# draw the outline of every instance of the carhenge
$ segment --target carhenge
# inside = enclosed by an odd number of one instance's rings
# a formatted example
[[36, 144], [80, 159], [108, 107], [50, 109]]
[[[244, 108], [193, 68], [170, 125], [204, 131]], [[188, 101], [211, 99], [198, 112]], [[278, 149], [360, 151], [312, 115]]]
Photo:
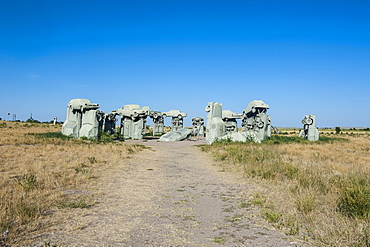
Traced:
[[[112, 135], [117, 133], [116, 127], [117, 117], [120, 117], [120, 125], [118, 131], [125, 139], [143, 139], [146, 132], [146, 121], [147, 117], [153, 118], [153, 135], [164, 135], [164, 118], [168, 117], [172, 117], [171, 132], [179, 131], [185, 133], [183, 125], [183, 120], [187, 115], [187, 114], [178, 110], [172, 110], [165, 112], [150, 110], [149, 106], [141, 107], [136, 104], [131, 104], [125, 105], [121, 108], [106, 114], [102, 111], [98, 110], [99, 104], [92, 103], [87, 99], [72, 99], [67, 106], [66, 120], [63, 125], [62, 130], [62, 134], [76, 138], [85, 137], [89, 139], [97, 139], [101, 133], [102, 129], [107, 133]], [[182, 140], [186, 138], [174, 138]]]
[[[178, 110], [172, 110], [165, 112], [151, 110], [149, 106], [140, 107], [138, 104], [128, 104], [118, 109], [106, 114], [99, 109], [99, 104], [93, 103], [87, 99], [72, 99], [67, 106], [66, 120], [63, 125], [62, 130], [63, 134], [76, 138], [85, 137], [89, 139], [94, 139], [98, 138], [102, 131], [112, 135], [117, 133], [121, 135], [126, 139], [143, 139], [147, 129], [146, 120], [148, 116], [153, 119], [152, 135], [157, 136], [163, 136], [158, 141], [176, 141], [188, 139], [194, 128], [198, 128], [198, 135], [205, 138], [206, 144], [211, 144], [217, 140], [224, 140], [239, 141], [243, 142], [251, 140], [258, 143], [271, 136], [271, 129], [274, 128], [271, 124], [271, 120], [267, 112], [269, 106], [261, 100], [254, 100], [249, 103], [242, 113], [237, 113], [227, 110], [223, 110], [223, 103], [209, 102], [205, 109], [208, 113], [206, 119], [206, 131], [204, 131], [204, 121], [203, 117], [198, 117], [192, 118], [192, 128], [184, 128], [183, 121], [187, 114]], [[311, 141], [317, 141], [319, 138], [319, 132], [316, 127], [316, 115], [306, 115], [302, 121], [303, 127], [299, 135]], [[171, 117], [171, 126], [169, 134], [165, 134], [164, 118]], [[120, 123], [119, 128], [116, 128], [117, 117], [120, 117]], [[237, 120], [241, 121], [241, 127], [238, 127]]]

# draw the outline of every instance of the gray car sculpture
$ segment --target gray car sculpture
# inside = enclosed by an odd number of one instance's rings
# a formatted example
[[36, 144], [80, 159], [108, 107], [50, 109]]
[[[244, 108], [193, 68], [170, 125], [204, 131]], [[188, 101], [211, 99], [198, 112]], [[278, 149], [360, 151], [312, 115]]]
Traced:
[[[267, 137], [271, 136], [271, 122], [269, 116], [265, 113], [269, 107], [262, 100], [255, 100], [250, 102], [242, 114], [234, 113], [228, 110], [222, 111], [222, 104], [213, 102], [209, 102], [207, 107], [204, 109], [208, 112], [207, 117], [207, 125], [206, 142], [210, 144], [219, 139], [229, 139], [227, 140], [246, 142], [244, 141], [252, 140], [259, 143]], [[236, 119], [242, 118], [242, 132], [238, 132]]]
[[192, 122], [193, 130], [196, 126], [198, 129], [198, 136], [202, 136], [203, 138], [204, 134], [204, 119], [201, 117], [194, 117], [196, 118], [192, 118]]
[[171, 131], [161, 136], [159, 140], [160, 141], [164, 142], [165, 141], [181, 141], [185, 139], [187, 139], [191, 137], [192, 131], [191, 129], [183, 128], [175, 131]]
[[115, 113], [109, 113], [104, 116], [105, 123], [104, 124], [104, 132], [106, 132], [110, 134], [114, 134], [116, 132], [115, 127], [117, 119]]
[[183, 118], [187, 116], [187, 114], [182, 112], [179, 110], [170, 110], [170, 111], [162, 113], [163, 118], [170, 117], [172, 117], [171, 126], [171, 131], [175, 131], [183, 128]]
[[73, 99], [68, 103], [67, 108], [66, 120], [62, 127], [62, 134], [75, 138], [84, 137], [91, 139], [97, 138], [101, 130], [103, 124], [103, 120], [104, 112], [98, 110], [100, 104], [91, 103], [91, 101], [87, 99]]
[[213, 102], [209, 102], [205, 109], [206, 112], [208, 112], [207, 116], [206, 129], [206, 140], [207, 144], [211, 144], [216, 140], [220, 138], [225, 135], [225, 125], [222, 119], [222, 104], [220, 103]]
[[161, 112], [157, 111], [150, 111], [149, 114], [153, 121], [153, 135], [162, 135], [164, 132], [164, 118]]
[[310, 141], [318, 141], [319, 139], [319, 132], [317, 128], [316, 127], [316, 115], [305, 115], [302, 121], [303, 127], [304, 128], [300, 131], [299, 136], [309, 140]]
[[145, 133], [146, 129], [146, 119], [149, 113], [150, 109], [149, 107], [145, 107], [141, 108], [138, 104], [128, 104], [117, 110], [112, 111], [111, 113], [117, 115], [121, 116], [121, 122], [120, 133], [127, 139], [131, 138], [132, 139], [142, 139]]
[[254, 100], [248, 104], [247, 108], [243, 111], [242, 118], [242, 132], [246, 133], [247, 135], [253, 133], [257, 138], [259, 142], [267, 138], [267, 137], [271, 137], [271, 122], [270, 118], [266, 113], [269, 106], [261, 100]]
[[224, 121], [225, 125], [225, 132], [228, 133], [238, 132], [237, 121], [237, 119], [241, 119], [242, 118], [242, 114], [235, 113], [229, 110], [223, 110], [222, 113], [222, 120]]

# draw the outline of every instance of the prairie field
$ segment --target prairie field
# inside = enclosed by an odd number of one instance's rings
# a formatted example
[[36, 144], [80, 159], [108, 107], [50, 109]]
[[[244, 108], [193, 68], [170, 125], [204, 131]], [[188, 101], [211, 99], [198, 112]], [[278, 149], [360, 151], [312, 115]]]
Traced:
[[92, 186], [95, 180], [99, 179], [99, 173], [113, 166], [129, 169], [124, 163], [130, 156], [143, 148], [141, 145], [126, 145], [121, 142], [94, 142], [86, 140], [76, 140], [60, 135], [61, 125], [56, 125], [36, 123], [21, 123], [0, 121], [0, 171], [1, 175], [0, 188], [0, 247], [4, 244], [10, 244], [17, 246], [18, 241], [26, 234], [41, 227], [39, 219], [50, 212], [50, 209], [63, 209], [86, 208], [94, 205], [94, 196], [67, 192], [75, 190], [81, 191]]
[[284, 230], [287, 235], [294, 235], [304, 240], [313, 242], [315, 246], [370, 246], [370, 132], [334, 135], [330, 131], [325, 135], [321, 135], [319, 142], [310, 142], [291, 135], [289, 136], [276, 135], [260, 144], [250, 143], [236, 143], [226, 141], [216, 142], [209, 146], [201, 146], [202, 150], [211, 153], [223, 170], [242, 173], [249, 182], [257, 185], [261, 190], [254, 195], [253, 204], [262, 207], [261, 215], [278, 229]]
[[[242, 174], [245, 182], [259, 189], [241, 205], [260, 207], [261, 216], [276, 228], [292, 237], [316, 246], [370, 246], [370, 132], [336, 133], [329, 131], [323, 134], [318, 142], [310, 142], [297, 137], [297, 133], [275, 135], [260, 144], [231, 142], [227, 141], [216, 142], [211, 145], [200, 145], [200, 149], [208, 153], [223, 172]], [[56, 211], [86, 209], [97, 206], [93, 193], [84, 193], [84, 191], [93, 191], [103, 173], [114, 168], [130, 172], [129, 158], [146, 147], [144, 145], [114, 141], [109, 136], [105, 136], [99, 141], [72, 139], [60, 134], [61, 125], [34, 123], [21, 123], [0, 121], [0, 171], [1, 175], [0, 188], [0, 246], [12, 245], [18, 247], [26, 235], [48, 226], [43, 225], [42, 218]]]

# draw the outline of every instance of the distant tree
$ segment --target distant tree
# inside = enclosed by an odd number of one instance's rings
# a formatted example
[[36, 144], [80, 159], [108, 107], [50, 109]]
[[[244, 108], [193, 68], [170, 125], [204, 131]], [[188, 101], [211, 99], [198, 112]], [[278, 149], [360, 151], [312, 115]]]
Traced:
[[28, 123], [40, 123], [40, 121], [33, 119], [30, 118], [25, 121]]
[[341, 130], [340, 127], [335, 127], [336, 134], [340, 134]]

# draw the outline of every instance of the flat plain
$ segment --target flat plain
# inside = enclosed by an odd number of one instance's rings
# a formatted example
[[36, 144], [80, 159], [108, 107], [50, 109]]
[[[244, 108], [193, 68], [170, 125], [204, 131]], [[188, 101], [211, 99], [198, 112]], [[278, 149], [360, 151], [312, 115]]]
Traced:
[[203, 139], [170, 143], [159, 143], [156, 139], [97, 142], [64, 138], [57, 134], [61, 127], [47, 124], [37, 124], [1, 122], [0, 135], [1, 154], [0, 169], [2, 177], [0, 193], [1, 246], [211, 246], [303, 246], [307, 245], [334, 246], [365, 246], [368, 242], [368, 219], [366, 208], [363, 215], [351, 215], [343, 211], [339, 203], [341, 189], [349, 177], [368, 178], [370, 166], [369, 137], [367, 133], [332, 136], [326, 142], [316, 143], [279, 142], [262, 144], [216, 143], [210, 146], [204, 145]]

